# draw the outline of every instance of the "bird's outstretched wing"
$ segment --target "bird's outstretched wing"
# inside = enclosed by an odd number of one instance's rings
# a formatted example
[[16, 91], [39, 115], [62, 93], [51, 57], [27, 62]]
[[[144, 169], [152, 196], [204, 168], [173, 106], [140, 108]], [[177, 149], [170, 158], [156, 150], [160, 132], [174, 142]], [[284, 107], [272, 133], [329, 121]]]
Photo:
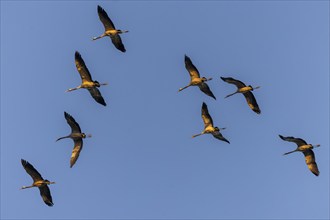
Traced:
[[192, 81], [195, 78], [200, 78], [200, 75], [197, 69], [192, 62], [190, 58], [186, 55], [185, 56], [185, 66], [190, 75]]
[[280, 138], [285, 141], [292, 142], [296, 143], [298, 146], [307, 145], [307, 142], [300, 138], [296, 138], [291, 136], [285, 137], [281, 135], [279, 135]]
[[211, 97], [215, 99], [216, 101], [216, 98], [212, 92], [207, 84], [207, 83], [204, 82], [198, 85], [198, 86], [202, 92]]
[[99, 17], [104, 26], [105, 30], [114, 30], [115, 28], [114, 24], [113, 23], [109, 17], [107, 13], [102, 7], [98, 5], [98, 7], [97, 8]]
[[246, 85], [242, 82], [231, 77], [220, 77], [222, 80], [228, 83], [236, 85], [237, 89], [238, 88], [246, 87]]
[[87, 81], [87, 82], [91, 82], [93, 81], [90, 73], [86, 65], [79, 52], [77, 50], [75, 53], [75, 61], [76, 67], [81, 77], [83, 83]]
[[261, 112], [261, 111], [254, 96], [252, 92], [248, 91], [248, 92], [242, 94], [244, 95], [247, 102], [249, 106], [252, 110], [258, 114], [262, 113]]
[[202, 110], [201, 113], [205, 128], [209, 126], [212, 126], [213, 128], [213, 122], [212, 118], [209, 113], [208, 110], [208, 109], [207, 105], [203, 102], [202, 106]]
[[88, 90], [93, 98], [94, 98], [97, 103], [98, 101], [98, 103], [103, 105], [106, 106], [106, 104], [98, 88], [94, 87], [93, 88], [89, 88]]
[[78, 139], [75, 139], [74, 142], [74, 146], [71, 157], [70, 162], [70, 168], [74, 167], [73, 166], [76, 162], [78, 158], [83, 147], [83, 142], [82, 138]]
[[116, 34], [114, 35], [110, 35], [110, 37], [112, 41], [112, 42], [117, 49], [123, 52], [127, 52], [126, 51], [124, 44], [123, 44], [120, 36], [118, 35], [120, 34]]
[[42, 176], [41, 175], [28, 161], [21, 159], [21, 162], [23, 166], [26, 171], [32, 178], [34, 182], [38, 181], [43, 180]]
[[216, 132], [212, 132], [212, 135], [217, 139], [221, 140], [230, 144], [230, 142], [225, 138], [223, 136], [220, 132], [221, 131], [214, 131]]
[[318, 176], [319, 174], [318, 166], [317, 165], [315, 161], [315, 156], [313, 151], [311, 150], [305, 150], [307, 151], [303, 151], [303, 153], [305, 157], [305, 161], [309, 169], [314, 175]]
[[52, 206], [54, 205], [52, 199], [52, 198], [49, 187], [46, 185], [42, 185], [44, 186], [38, 187], [40, 192], [40, 194], [42, 198], [46, 205], [47, 204], [48, 206]]
[[66, 118], [67, 122], [71, 128], [73, 134], [74, 133], [81, 133], [81, 130], [79, 125], [71, 115], [66, 112], [64, 112], [65, 120]]

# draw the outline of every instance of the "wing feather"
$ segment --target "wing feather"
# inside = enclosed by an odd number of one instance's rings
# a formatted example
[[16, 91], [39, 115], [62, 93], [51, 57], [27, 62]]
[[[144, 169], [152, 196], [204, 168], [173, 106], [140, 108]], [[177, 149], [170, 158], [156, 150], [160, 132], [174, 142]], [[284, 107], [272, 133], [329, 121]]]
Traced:
[[76, 67], [81, 77], [83, 83], [87, 81], [87, 82], [91, 82], [93, 81], [90, 73], [86, 65], [79, 52], [77, 50], [75, 53], [75, 61]]
[[42, 198], [46, 205], [47, 204], [48, 206], [52, 206], [54, 205], [52, 199], [52, 198], [49, 187], [46, 185], [44, 185], [40, 187], [39, 186], [40, 194]]
[[211, 116], [210, 115], [208, 111], [207, 105], [203, 102], [202, 107], [202, 117], [205, 127], [205, 128], [209, 126], [212, 126], [213, 128], [213, 121]]
[[116, 34], [114, 35], [110, 35], [110, 37], [112, 41], [112, 42], [117, 49], [123, 52], [127, 52], [126, 51], [124, 44], [123, 44], [120, 36], [118, 35], [120, 34]]
[[88, 90], [93, 98], [94, 98], [94, 100], [100, 104], [101, 104], [105, 106], [106, 106], [106, 104], [98, 88], [94, 87], [93, 88], [89, 88]]
[[292, 142], [296, 143], [298, 146], [307, 145], [307, 142], [304, 140], [300, 138], [296, 138], [291, 136], [285, 137], [281, 135], [279, 135], [280, 138], [285, 141]]
[[238, 89], [239, 88], [246, 87], [246, 85], [242, 82], [231, 77], [220, 77], [222, 80], [228, 83], [236, 85]]
[[223, 136], [219, 131], [214, 131], [216, 132], [212, 132], [212, 135], [217, 139], [221, 140], [230, 144], [230, 142], [225, 138]]
[[305, 161], [309, 169], [314, 175], [318, 176], [319, 174], [318, 166], [317, 165], [315, 161], [315, 156], [313, 151], [311, 150], [305, 150], [307, 151], [303, 151], [303, 153], [305, 157]]
[[115, 28], [114, 24], [113, 23], [109, 17], [107, 13], [102, 7], [98, 5], [98, 7], [97, 8], [99, 17], [104, 26], [105, 30], [114, 30]]
[[73, 166], [76, 162], [78, 158], [83, 147], [83, 141], [80, 137], [80, 139], [75, 139], [74, 142], [74, 146], [71, 157], [70, 162], [70, 168], [74, 167]]
[[252, 110], [258, 114], [262, 113], [261, 112], [261, 111], [254, 96], [252, 92], [248, 91], [248, 92], [242, 94], [244, 95], [249, 106]]
[[26, 171], [32, 178], [34, 182], [38, 181], [43, 180], [42, 176], [41, 175], [28, 161], [21, 159], [21, 162], [23, 166]]
[[216, 101], [216, 98], [212, 92], [207, 84], [207, 83], [204, 82], [198, 85], [198, 86], [202, 92], [211, 97], [215, 99]]
[[200, 75], [197, 69], [192, 62], [190, 58], [186, 55], [185, 56], [185, 66], [188, 71], [190, 75], [192, 81], [195, 78], [200, 78]]
[[66, 118], [67, 122], [71, 128], [73, 134], [74, 133], [81, 133], [81, 130], [79, 125], [71, 115], [66, 112], [64, 112], [65, 120]]

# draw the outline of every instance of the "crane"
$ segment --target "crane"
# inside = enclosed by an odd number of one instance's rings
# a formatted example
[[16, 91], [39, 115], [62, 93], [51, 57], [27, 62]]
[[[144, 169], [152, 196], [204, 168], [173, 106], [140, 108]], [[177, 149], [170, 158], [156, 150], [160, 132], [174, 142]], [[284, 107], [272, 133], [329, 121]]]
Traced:
[[111, 38], [112, 42], [117, 49], [123, 52], [126, 52], [126, 50], [122, 42], [121, 38], [119, 34], [125, 33], [129, 31], [125, 30], [122, 30], [116, 29], [113, 23], [109, 17], [107, 13], [102, 7], [98, 5], [97, 8], [98, 14], [100, 19], [104, 26], [105, 30], [105, 32], [101, 35], [97, 37], [93, 37], [92, 41], [93, 40], [96, 40], [106, 36], [108, 36]]
[[71, 115], [66, 112], [64, 112], [64, 115], [67, 122], [71, 128], [71, 134], [63, 137], [58, 138], [56, 141], [67, 138], [71, 138], [74, 142], [74, 146], [71, 157], [70, 162], [70, 167], [71, 169], [76, 162], [78, 158], [83, 147], [83, 138], [90, 137], [92, 136], [90, 134], [86, 135], [85, 133], [82, 133], [79, 125]]
[[24, 186], [20, 189], [25, 189], [34, 187], [38, 187], [40, 192], [40, 194], [43, 200], [48, 206], [52, 206], [54, 205], [53, 203], [51, 194], [48, 185], [53, 184], [55, 184], [55, 182], [52, 182], [46, 179], [43, 179], [41, 175], [28, 161], [21, 159], [21, 163], [27, 173], [31, 176], [33, 180], [33, 184], [29, 186]]
[[291, 136], [285, 137], [281, 135], [278, 136], [284, 141], [293, 142], [297, 144], [297, 148], [294, 150], [286, 153], [283, 155], [287, 155], [296, 152], [301, 152], [303, 153], [305, 157], [305, 161], [309, 169], [314, 175], [318, 176], [319, 174], [318, 166], [317, 165], [315, 161], [315, 157], [314, 153], [312, 149], [320, 146], [319, 144], [315, 145], [309, 144], [304, 140], [300, 138], [296, 138]]
[[79, 73], [82, 80], [82, 84], [74, 88], [69, 88], [71, 89], [66, 90], [66, 92], [70, 92], [79, 89], [83, 88], [88, 90], [95, 101], [102, 105], [106, 106], [106, 104], [100, 92], [97, 87], [104, 86], [102, 85], [107, 85], [107, 83], [100, 83], [97, 81], [93, 81], [90, 73], [86, 65], [79, 52], [77, 50], [75, 53], [75, 61], [76, 67]]
[[242, 93], [244, 96], [249, 106], [252, 110], [258, 114], [262, 113], [253, 94], [251, 91], [252, 91], [255, 89], [261, 88], [259, 87], [261, 86], [253, 87], [251, 85], [247, 86], [242, 82], [231, 77], [220, 77], [222, 80], [228, 83], [236, 85], [237, 89], [237, 91], [233, 93], [226, 96], [225, 98], [227, 98], [233, 95], [238, 93]]
[[226, 142], [230, 144], [230, 142], [225, 138], [223, 136], [220, 132], [220, 130], [224, 130], [226, 128], [222, 128], [214, 127], [212, 118], [209, 113], [207, 105], [203, 102], [202, 107], [201, 113], [204, 124], [204, 129], [201, 133], [191, 136], [194, 138], [201, 135], [206, 134], [208, 133], [213, 135], [215, 138]]
[[208, 79], [204, 77], [201, 78], [199, 73], [197, 69], [192, 62], [190, 58], [186, 55], [185, 56], [185, 66], [190, 75], [191, 79], [189, 84], [188, 85], [184, 87], [179, 89], [179, 92], [191, 86], [198, 86], [202, 92], [211, 97], [215, 99], [217, 99], [216, 98], [212, 92], [209, 87], [206, 83], [206, 81], [212, 80], [212, 78], [208, 78]]

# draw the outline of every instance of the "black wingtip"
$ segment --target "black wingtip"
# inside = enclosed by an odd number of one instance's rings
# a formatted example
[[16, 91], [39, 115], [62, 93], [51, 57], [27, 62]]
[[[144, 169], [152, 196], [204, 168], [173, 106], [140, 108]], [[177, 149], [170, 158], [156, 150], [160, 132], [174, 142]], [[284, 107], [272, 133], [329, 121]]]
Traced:
[[281, 135], [278, 136], [283, 140], [284, 140], [284, 137]]
[[50, 207], [52, 207], [54, 204], [53, 203], [49, 201], [44, 201], [46, 202], [44, 203]]
[[224, 81], [225, 81], [225, 77], [219, 77]]
[[99, 12], [104, 10], [103, 9], [100, 5], [99, 5], [98, 4], [97, 8]]
[[75, 60], [80, 59], [82, 59], [81, 54], [77, 51], [75, 51]]
[[25, 165], [26, 163], [27, 165], [27, 161], [23, 159], [21, 159], [21, 162], [24, 167]]
[[254, 109], [253, 111], [258, 114], [262, 114], [261, 113], [260, 109]]

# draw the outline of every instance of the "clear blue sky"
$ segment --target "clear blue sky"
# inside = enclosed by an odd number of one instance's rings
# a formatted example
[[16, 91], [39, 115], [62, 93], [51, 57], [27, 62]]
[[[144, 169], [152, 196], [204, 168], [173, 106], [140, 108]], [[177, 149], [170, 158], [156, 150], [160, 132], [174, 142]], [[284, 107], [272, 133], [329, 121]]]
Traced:
[[[136, 1], [1, 1], [1, 219], [80, 219], [168, 218], [262, 219], [329, 219], [329, 1]], [[94, 79], [110, 85], [99, 88], [108, 105], [104, 107], [93, 100], [87, 91], [63, 92], [80, 84], [80, 79], [74, 63], [75, 50], [80, 52]], [[38, 169], [44, 177], [57, 183], [50, 186], [55, 206], [50, 208], [44, 204], [37, 189], [18, 190], [21, 186], [33, 183], [19, 162], [21, 158], [26, 159]], [[69, 163], [73, 143], [70, 139], [54, 142], [59, 137], [69, 134], [70, 130], [63, 116], [64, 111], [70, 113], [85, 132], [94, 136], [84, 141], [84, 148], [75, 166], [70, 170]], [[282, 157], [285, 152], [295, 149], [295, 144], [282, 141], [277, 135], [300, 137], [313, 144], [322, 144], [314, 151], [320, 172], [319, 178], [308, 170], [301, 152]], [[109, 38], [92, 41], [92, 37], [102, 34], [104, 29], [97, 15], [98, 3], [106, 10], [117, 28], [130, 31], [122, 36], [127, 52], [123, 53], [115, 49]], [[203, 76], [214, 78], [208, 84], [216, 97], [216, 101], [202, 93], [194, 87], [178, 93], [178, 89], [190, 81], [184, 65], [184, 54], [188, 55]], [[230, 76], [260, 88], [254, 92], [262, 112], [260, 116], [251, 111], [241, 94], [224, 99], [227, 94], [235, 91], [235, 87], [222, 81], [219, 76]], [[204, 126], [201, 117], [201, 102], [206, 103], [216, 126], [228, 128], [222, 133], [232, 144], [228, 144], [207, 135], [192, 139], [192, 135], [202, 131]]]

